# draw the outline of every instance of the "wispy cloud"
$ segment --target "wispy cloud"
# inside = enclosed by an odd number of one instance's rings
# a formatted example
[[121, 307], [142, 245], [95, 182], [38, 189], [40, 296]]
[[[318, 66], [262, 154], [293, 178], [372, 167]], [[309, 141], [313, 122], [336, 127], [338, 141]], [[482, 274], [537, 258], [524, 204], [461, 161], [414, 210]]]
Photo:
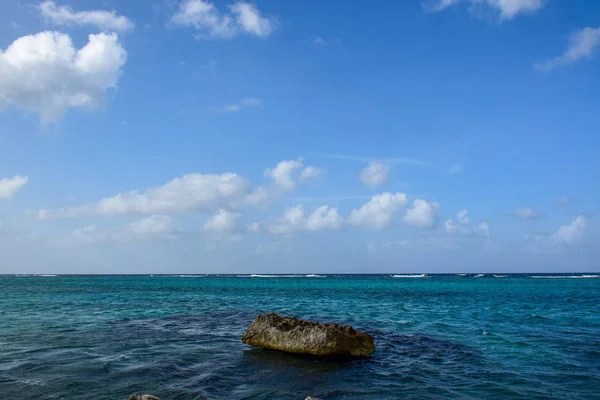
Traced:
[[340, 45], [341, 43], [339, 39], [326, 39], [320, 36], [315, 36], [311, 43], [318, 46], [319, 46]]
[[572, 200], [572, 199], [566, 196], [559, 196], [557, 200], [560, 206], [566, 206], [570, 204]]
[[210, 110], [217, 113], [222, 114], [230, 113], [240, 111], [240, 110], [262, 106], [263, 104], [262, 100], [254, 97], [247, 97], [242, 99], [239, 103], [227, 105], [222, 107], [211, 108]]
[[311, 153], [312, 156], [333, 159], [351, 161], [364, 163], [368, 163], [377, 162], [391, 164], [399, 164], [414, 165], [432, 167], [434, 166], [431, 163], [415, 159], [409, 158], [394, 157], [390, 158], [386, 158], [366, 157], [342, 154], [330, 153]]
[[547, 61], [535, 64], [534, 68], [538, 70], [548, 71], [560, 66], [571, 64], [583, 59], [591, 58], [596, 51], [600, 46], [600, 27], [595, 28], [587, 27], [573, 33], [570, 38], [568, 47], [563, 54]]
[[185, 0], [180, 3], [177, 13], [171, 18], [171, 23], [175, 25], [192, 27], [198, 30], [197, 39], [230, 39], [241, 34], [253, 35], [261, 38], [265, 38], [269, 36], [279, 23], [275, 19], [264, 17], [255, 5], [241, 1], [229, 5], [228, 12], [221, 12], [213, 3], [203, 0]]
[[206, 71], [210, 73], [210, 74], [214, 74], [214, 73], [218, 66], [218, 63], [215, 61], [211, 59], [205, 64], [199, 66], [198, 69], [201, 71]]
[[522, 209], [517, 209], [514, 214], [517, 217], [524, 220], [534, 220], [541, 219], [542, 215], [537, 211], [531, 208], [520, 208]]
[[319, 202], [317, 203], [336, 202], [342, 201], [363, 200], [370, 199], [372, 196], [358, 195], [341, 195], [337, 196], [311, 196], [297, 197], [292, 200], [295, 202], [302, 203]]
[[469, 4], [472, 12], [480, 8], [492, 10], [500, 14], [500, 20], [510, 20], [521, 14], [532, 14], [544, 7], [548, 0], [425, 0], [421, 2], [424, 10], [430, 12], [440, 12], [450, 7], [465, 3]]
[[53, 1], [44, 1], [38, 7], [40, 13], [45, 20], [59, 26], [80, 26], [91, 25], [107, 31], [116, 31], [123, 32], [133, 30], [136, 25], [126, 17], [117, 15], [114, 11], [110, 12], [101, 10], [75, 11], [65, 6], [59, 6]]
[[453, 164], [455, 165], [451, 165], [446, 172], [446, 175], [454, 175], [460, 173], [464, 170], [464, 165], [462, 164]]

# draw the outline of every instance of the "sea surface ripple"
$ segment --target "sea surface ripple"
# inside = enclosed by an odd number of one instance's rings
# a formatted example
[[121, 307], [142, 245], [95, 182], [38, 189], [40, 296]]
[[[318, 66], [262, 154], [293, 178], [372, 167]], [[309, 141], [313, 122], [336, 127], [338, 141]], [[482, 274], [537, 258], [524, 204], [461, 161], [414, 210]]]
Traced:
[[[404, 279], [405, 275], [329, 275], [295, 276], [291, 279], [265, 275], [223, 276], [121, 276], [0, 276], [0, 397], [8, 399], [126, 399], [131, 392], [152, 393], [164, 399], [303, 399], [309, 395], [325, 399], [596, 399], [600, 396], [600, 280], [590, 274], [583, 279], [541, 279], [526, 275], [472, 277], [427, 275], [425, 279]], [[247, 347], [239, 341], [244, 330], [257, 314], [271, 311], [312, 319], [350, 324], [374, 335], [378, 352], [370, 359], [347, 362], [313, 359]]]

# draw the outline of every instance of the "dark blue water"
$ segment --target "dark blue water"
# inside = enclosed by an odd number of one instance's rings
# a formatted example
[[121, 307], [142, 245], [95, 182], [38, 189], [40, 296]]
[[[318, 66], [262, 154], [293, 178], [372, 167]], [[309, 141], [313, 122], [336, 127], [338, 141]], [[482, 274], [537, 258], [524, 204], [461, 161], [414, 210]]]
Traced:
[[[388, 276], [346, 276], [275, 278], [141, 276], [0, 276], [0, 397], [6, 399], [126, 399], [131, 392], [150, 393], [167, 399], [303, 399], [308, 395], [329, 399], [477, 399], [600, 399], [600, 280], [593, 277], [535, 278], [525, 275], [505, 277], [437, 276], [422, 278], [395, 278]], [[240, 342], [241, 334], [257, 314], [271, 311], [312, 319], [351, 324], [374, 335], [378, 350], [372, 359], [342, 362], [313, 359], [247, 347]]]

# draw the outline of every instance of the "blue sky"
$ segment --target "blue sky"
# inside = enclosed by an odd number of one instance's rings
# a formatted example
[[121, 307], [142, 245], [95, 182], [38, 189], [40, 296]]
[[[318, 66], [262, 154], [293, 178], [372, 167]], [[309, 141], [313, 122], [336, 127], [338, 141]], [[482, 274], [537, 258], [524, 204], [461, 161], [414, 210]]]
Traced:
[[5, 5], [0, 18], [0, 273], [183, 273], [334, 272], [599, 271], [600, 138], [600, 4], [591, 0], [462, 0], [347, 3], [307, 1], [210, 2], [198, 0], [142, 2], [70, 1], [15, 2]]

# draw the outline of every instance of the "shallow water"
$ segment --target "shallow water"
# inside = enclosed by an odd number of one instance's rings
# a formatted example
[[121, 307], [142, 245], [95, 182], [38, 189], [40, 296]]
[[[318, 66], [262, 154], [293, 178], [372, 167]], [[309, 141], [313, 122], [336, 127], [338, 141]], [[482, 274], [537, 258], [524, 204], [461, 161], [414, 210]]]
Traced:
[[[292, 278], [231, 276], [0, 276], [0, 394], [6, 399], [126, 399], [131, 392], [152, 393], [164, 399], [303, 399], [308, 395], [329, 399], [422, 399], [459, 398], [600, 399], [600, 280], [591, 276], [573, 279], [571, 275], [542, 279], [522, 274], [505, 277], [441, 276], [297, 276]], [[374, 335], [378, 351], [371, 359], [346, 362], [313, 359], [251, 348], [240, 343], [241, 334], [256, 314], [270, 311], [325, 321], [349, 323]]]

